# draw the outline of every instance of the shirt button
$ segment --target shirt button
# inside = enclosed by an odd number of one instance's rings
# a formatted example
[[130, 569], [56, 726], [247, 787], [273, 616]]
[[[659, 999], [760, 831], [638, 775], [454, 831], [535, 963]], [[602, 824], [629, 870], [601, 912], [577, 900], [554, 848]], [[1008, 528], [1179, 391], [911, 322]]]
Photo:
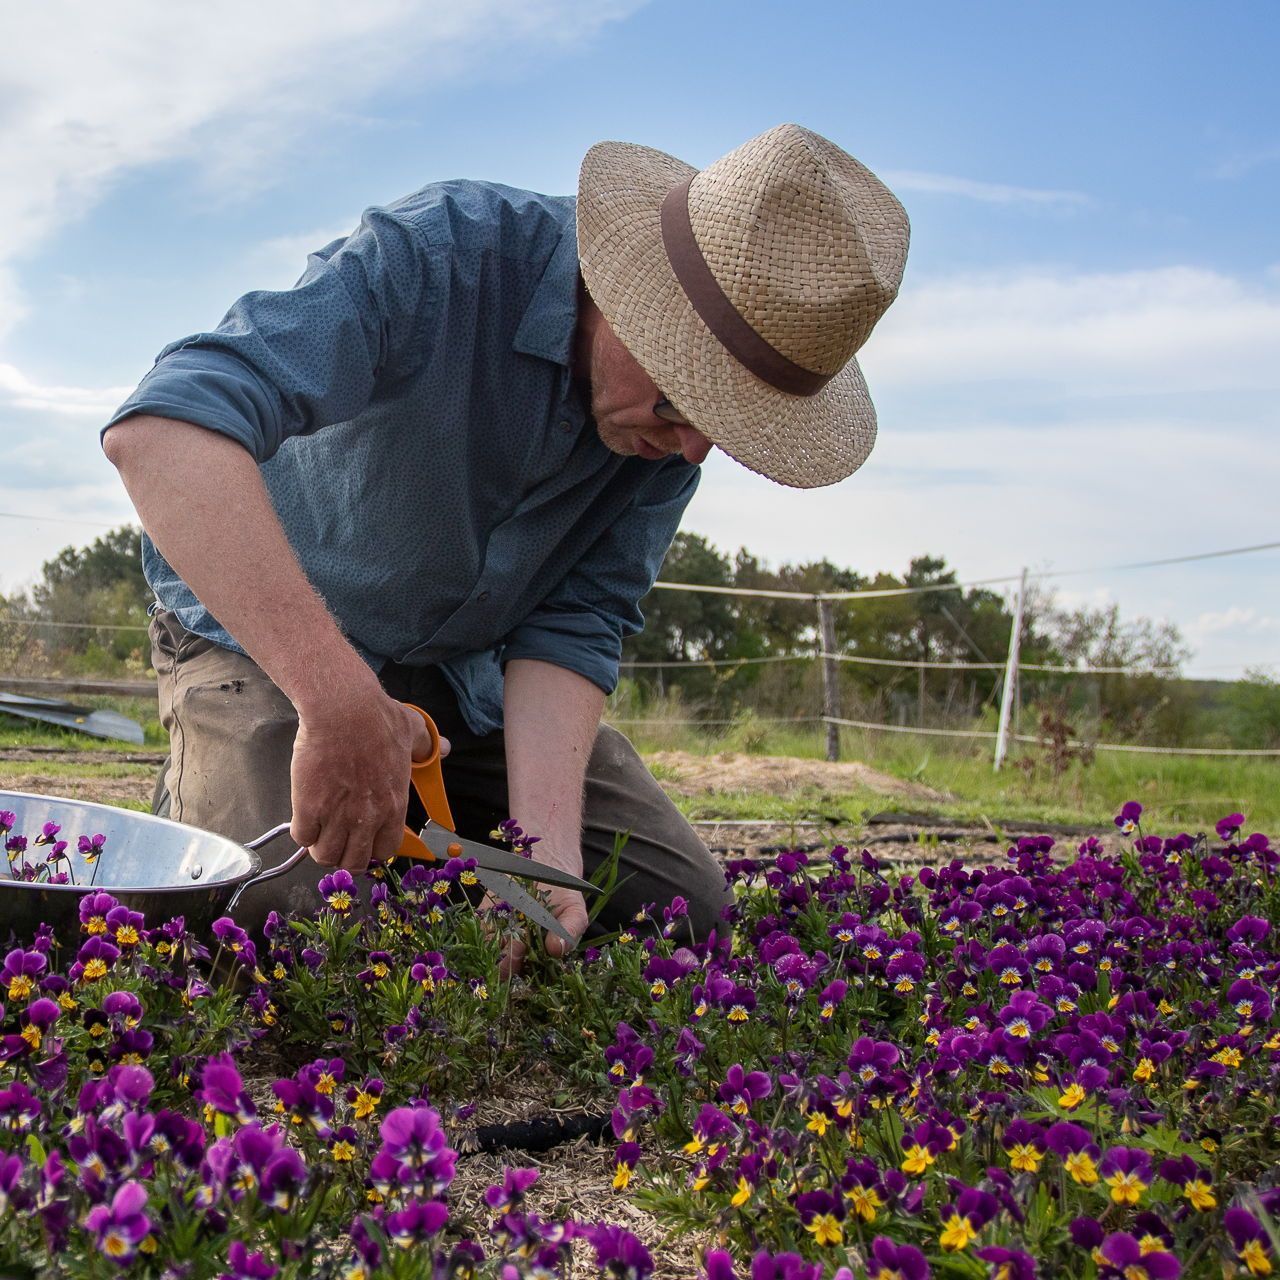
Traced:
[[573, 426], [571, 422], [567, 420], [560, 422], [560, 428], [562, 432], [569, 433], [573, 430]]
[[476, 597], [477, 602], [483, 602], [487, 600], [490, 594], [488, 590], [483, 590]]

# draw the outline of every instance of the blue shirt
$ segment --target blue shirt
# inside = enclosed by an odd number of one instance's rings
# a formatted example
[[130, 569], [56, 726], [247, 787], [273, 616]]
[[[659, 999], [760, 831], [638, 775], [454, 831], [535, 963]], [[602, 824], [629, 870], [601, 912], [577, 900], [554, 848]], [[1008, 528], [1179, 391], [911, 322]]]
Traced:
[[[357, 231], [310, 256], [303, 277], [287, 292], [252, 292], [236, 302], [216, 330], [171, 343], [107, 427], [139, 412], [196, 424], [236, 439], [258, 460], [272, 502], [303, 568], [354, 646], [376, 670], [387, 660], [441, 667], [473, 732], [486, 733], [502, 725], [502, 664], [515, 658], [538, 659], [577, 672], [609, 693], [616, 685], [622, 639], [644, 625], [638, 601], [650, 590], [700, 472], [677, 455], [659, 462], [616, 456], [603, 445], [571, 374], [579, 278], [573, 201], [478, 182], [456, 181], [428, 186], [396, 203], [366, 212]], [[227, 648], [241, 649], [144, 535], [143, 570], [159, 601], [188, 628]]]

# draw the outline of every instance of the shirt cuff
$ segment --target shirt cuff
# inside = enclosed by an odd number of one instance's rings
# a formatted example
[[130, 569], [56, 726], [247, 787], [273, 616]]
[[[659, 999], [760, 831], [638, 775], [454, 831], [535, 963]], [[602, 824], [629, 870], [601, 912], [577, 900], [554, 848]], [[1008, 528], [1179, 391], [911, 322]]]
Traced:
[[599, 616], [589, 612], [547, 612], [532, 617], [509, 634], [501, 653], [503, 669], [512, 659], [529, 659], [546, 662], [577, 673], [597, 686], [608, 696], [617, 687], [622, 646], [620, 635]]
[[276, 452], [281, 442], [280, 417], [275, 399], [252, 369], [228, 353], [202, 348], [180, 348], [162, 357], [102, 430], [102, 435], [118, 422], [135, 415], [146, 414], [186, 422], [226, 435], [241, 444], [260, 464]]

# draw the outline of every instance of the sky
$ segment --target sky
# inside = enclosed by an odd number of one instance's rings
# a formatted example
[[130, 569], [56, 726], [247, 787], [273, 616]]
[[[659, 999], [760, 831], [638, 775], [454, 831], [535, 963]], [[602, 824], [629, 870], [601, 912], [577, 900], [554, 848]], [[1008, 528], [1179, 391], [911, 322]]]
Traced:
[[792, 120], [829, 137], [875, 171], [903, 201], [913, 226], [903, 290], [859, 354], [881, 422], [877, 447], [863, 468], [838, 486], [803, 492], [780, 488], [714, 452], [683, 525], [730, 553], [742, 545], [772, 563], [823, 558], [866, 572], [903, 571], [913, 555], [942, 554], [964, 580], [1081, 569], [1056, 585], [1061, 604], [1103, 605], [1176, 623], [1194, 653], [1188, 673], [1228, 679], [1256, 666], [1280, 675], [1280, 550], [1141, 571], [1111, 566], [1279, 540], [1280, 245], [1274, 232], [1280, 195], [1280, 10], [1266, 0], [1044, 4], [1013, 0], [769, 3], [758, 0], [304, 0], [223, 0], [207, 7], [129, 0], [95, 6], [49, 0], [11, 9], [0, 54], [0, 513], [0, 593], [29, 584], [47, 557], [132, 518], [128, 497], [98, 448], [98, 430], [168, 341], [212, 327], [241, 292], [291, 286], [311, 250], [352, 229], [362, 212], [435, 180], [469, 176], [552, 193], [573, 193], [581, 154], [602, 138], [645, 143], [701, 167], [774, 124]]

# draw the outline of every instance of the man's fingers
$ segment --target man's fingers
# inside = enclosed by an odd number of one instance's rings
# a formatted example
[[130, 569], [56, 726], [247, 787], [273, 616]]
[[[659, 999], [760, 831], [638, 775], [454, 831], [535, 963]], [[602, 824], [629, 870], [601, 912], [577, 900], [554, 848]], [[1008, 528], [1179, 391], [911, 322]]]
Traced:
[[307, 845], [311, 859], [322, 867], [335, 868], [341, 865], [346, 845], [346, 833], [331, 824], [321, 828], [318, 835], [309, 842], [298, 841]]
[[309, 848], [313, 847], [319, 839], [321, 831], [321, 825], [317, 818], [300, 816], [296, 808], [290, 825], [290, 837], [297, 845]]
[[[566, 903], [563, 909], [556, 909], [555, 913], [562, 926], [576, 941], [585, 933], [589, 923], [589, 918], [581, 895], [573, 895], [578, 901]], [[558, 935], [548, 931], [546, 935], [546, 945], [549, 954], [560, 957], [568, 954], [574, 949]]]
[[527, 951], [527, 946], [523, 941], [517, 938], [512, 938], [509, 942], [500, 961], [499, 972], [501, 978], [508, 979], [519, 973], [522, 967]]
[[403, 839], [404, 825], [399, 818], [384, 825], [378, 832], [373, 842], [371, 862], [388, 862], [395, 856]]
[[345, 843], [339, 865], [354, 874], [363, 873], [367, 868], [371, 858], [373, 843], [373, 834], [369, 825], [365, 823], [358, 823], [347, 830]]

